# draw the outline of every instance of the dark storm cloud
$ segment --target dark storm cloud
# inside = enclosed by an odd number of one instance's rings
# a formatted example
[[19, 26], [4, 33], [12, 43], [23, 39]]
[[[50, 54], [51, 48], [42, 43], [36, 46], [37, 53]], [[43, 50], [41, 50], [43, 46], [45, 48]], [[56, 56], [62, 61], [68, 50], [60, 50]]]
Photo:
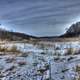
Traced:
[[54, 35], [58, 35], [64, 32], [66, 27], [70, 27], [68, 26], [73, 22], [75, 22], [79, 20], [80, 12], [80, 0], [0, 0], [0, 21], [4, 26], [5, 27], [10, 28], [8, 29], [13, 29], [13, 30], [25, 32], [32, 35], [42, 36], [46, 35], [50, 36]]

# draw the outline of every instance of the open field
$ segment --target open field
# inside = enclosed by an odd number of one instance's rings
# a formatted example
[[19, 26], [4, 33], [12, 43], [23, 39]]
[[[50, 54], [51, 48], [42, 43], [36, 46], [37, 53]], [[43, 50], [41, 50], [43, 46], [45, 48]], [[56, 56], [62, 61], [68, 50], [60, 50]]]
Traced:
[[4, 42], [6, 41], [0, 42], [0, 80], [80, 80], [80, 43], [78, 39], [78, 41], [76, 39], [75, 43], [74, 41], [55, 42], [47, 41], [28, 42]]

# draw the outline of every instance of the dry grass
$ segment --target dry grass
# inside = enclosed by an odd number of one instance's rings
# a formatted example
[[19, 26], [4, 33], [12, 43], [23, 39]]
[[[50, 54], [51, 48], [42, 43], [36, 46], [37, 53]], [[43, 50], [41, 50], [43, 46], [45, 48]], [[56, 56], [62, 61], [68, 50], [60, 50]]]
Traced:
[[74, 52], [73, 48], [70, 48], [66, 50], [68, 51], [64, 54], [67, 55], [73, 55], [74, 53]]
[[12, 46], [9, 50], [8, 48], [8, 52], [19, 52], [21, 51], [17, 49], [17, 46]]
[[17, 46], [12, 46], [11, 48], [5, 47], [0, 46], [0, 53], [1, 51], [0, 55], [8, 54], [12, 54], [19, 55], [19, 53], [23, 53], [18, 49], [17, 50]]
[[75, 80], [80, 80], [80, 65], [77, 65], [76, 67], [76, 71], [79, 75], [77, 79]]

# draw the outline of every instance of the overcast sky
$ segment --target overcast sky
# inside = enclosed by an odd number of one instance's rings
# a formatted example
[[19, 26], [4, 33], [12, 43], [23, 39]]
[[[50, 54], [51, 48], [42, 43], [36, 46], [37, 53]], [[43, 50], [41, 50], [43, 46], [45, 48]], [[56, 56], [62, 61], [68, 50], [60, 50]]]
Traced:
[[65, 32], [65, 28], [69, 27], [71, 24], [80, 20], [80, 0], [0, 0], [0, 24], [3, 24], [0, 27], [3, 27], [10, 30], [23, 32], [31, 35], [40, 36], [50, 36], [59, 35]]

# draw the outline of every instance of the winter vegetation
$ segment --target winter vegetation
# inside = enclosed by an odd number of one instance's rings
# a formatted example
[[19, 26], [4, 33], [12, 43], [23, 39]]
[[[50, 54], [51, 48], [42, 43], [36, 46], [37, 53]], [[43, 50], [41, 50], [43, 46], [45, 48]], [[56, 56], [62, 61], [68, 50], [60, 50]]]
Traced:
[[22, 42], [23, 43], [17, 42], [7, 42], [0, 44], [0, 79], [3, 80], [80, 80], [80, 43], [76, 41], [74, 42], [53, 42], [55, 43], [51, 42], [39, 42], [33, 43], [35, 42], [30, 43]]

